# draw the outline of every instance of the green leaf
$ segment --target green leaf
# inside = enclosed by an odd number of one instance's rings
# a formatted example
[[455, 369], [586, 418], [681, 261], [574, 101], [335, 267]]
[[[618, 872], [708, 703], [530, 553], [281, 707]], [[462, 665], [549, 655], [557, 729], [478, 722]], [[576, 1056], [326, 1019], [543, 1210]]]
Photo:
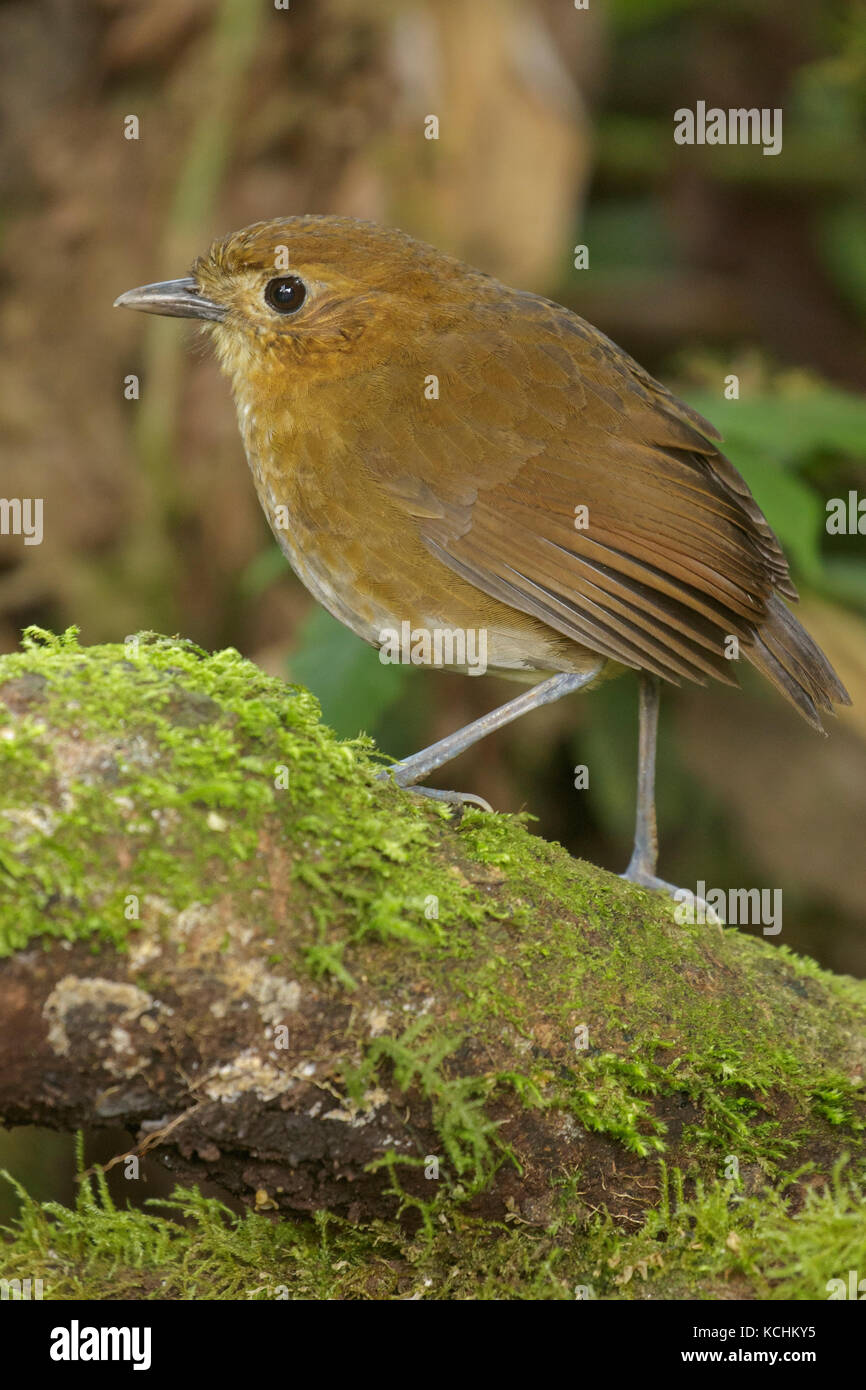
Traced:
[[818, 218], [818, 237], [825, 262], [837, 286], [849, 301], [853, 303], [862, 314], [866, 314], [866, 209], [854, 204], [845, 203], [825, 210]]
[[835, 450], [861, 458], [866, 456], [866, 399], [842, 391], [808, 388], [799, 393], [766, 395], [732, 401], [707, 392], [689, 393], [689, 403], [717, 427], [724, 438], [724, 452], [736, 463], [736, 450], [740, 448], [763, 452], [768, 457], [788, 465], [800, 462], [819, 450]]

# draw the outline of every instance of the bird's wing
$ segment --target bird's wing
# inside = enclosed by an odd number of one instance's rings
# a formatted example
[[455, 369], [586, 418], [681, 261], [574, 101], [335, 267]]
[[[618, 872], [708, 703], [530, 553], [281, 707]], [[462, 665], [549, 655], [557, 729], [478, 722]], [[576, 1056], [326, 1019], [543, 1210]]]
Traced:
[[[514, 293], [512, 316], [482, 310], [473, 332], [450, 330], [431, 337], [423, 355], [390, 367], [390, 381], [379, 381], [379, 391], [393, 391], [403, 408], [369, 415], [360, 427], [360, 457], [369, 473], [415, 524], [427, 547], [441, 562], [483, 591], [604, 655], [673, 680], [731, 679], [724, 639], [734, 635], [750, 644], [775, 591], [796, 598], [782, 549], [742, 478], [714, 444], [714, 428], [665, 390], [622, 351], [574, 314], [544, 299]], [[423, 382], [438, 378], [438, 398], [425, 399]]]

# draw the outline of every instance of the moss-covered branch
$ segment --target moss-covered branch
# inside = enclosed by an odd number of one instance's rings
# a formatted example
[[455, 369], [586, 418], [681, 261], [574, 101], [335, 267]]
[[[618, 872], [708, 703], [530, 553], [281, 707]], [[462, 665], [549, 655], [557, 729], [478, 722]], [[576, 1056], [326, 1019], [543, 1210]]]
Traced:
[[[145, 634], [123, 647], [80, 648], [75, 639], [32, 634], [22, 654], [0, 659], [0, 1118], [63, 1127], [121, 1122], [137, 1133], [140, 1165], [158, 1151], [187, 1182], [208, 1177], [267, 1213], [330, 1211], [347, 1252], [361, 1236], [339, 1222], [371, 1223], [414, 1269], [411, 1250], [447, 1245], [446, 1262], [484, 1246], [499, 1248], [516, 1296], [557, 1297], [574, 1285], [619, 1288], [612, 1239], [631, 1242], [641, 1281], [685, 1280], [684, 1265], [651, 1258], [659, 1240], [694, 1231], [699, 1211], [736, 1235], [706, 1278], [757, 1278], [744, 1224], [815, 1220], [816, 1201], [841, 1202], [829, 1176], [863, 1168], [864, 989], [767, 944], [715, 926], [680, 926], [669, 904], [534, 838], [514, 819], [469, 811], [458, 826], [443, 810], [381, 783], [368, 745], [340, 742], [321, 725], [313, 698], [264, 675], [232, 651], [208, 655], [189, 644]], [[361, 1271], [344, 1252], [347, 1288], [369, 1294], [370, 1259]], [[560, 1251], [543, 1277], [537, 1251]]]

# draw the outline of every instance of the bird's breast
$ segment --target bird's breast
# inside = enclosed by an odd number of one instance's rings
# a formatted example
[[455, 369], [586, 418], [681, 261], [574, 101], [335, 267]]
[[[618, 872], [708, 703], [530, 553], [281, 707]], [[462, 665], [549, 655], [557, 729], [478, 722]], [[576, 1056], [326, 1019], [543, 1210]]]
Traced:
[[238, 402], [239, 425], [258, 498], [277, 542], [300, 580], [327, 610], [364, 640], [375, 643], [387, 615], [375, 598], [366, 573], [370, 565], [360, 540], [361, 523], [357, 515], [357, 499], [352, 497], [334, 469], [321, 468], [321, 461], [311, 457], [310, 442], [283, 417], [278, 428], [261, 419], [252, 402]]
[[[367, 642], [381, 647], [384, 633], [459, 631], [478, 645], [483, 641], [486, 667], [511, 674], [583, 670], [595, 656], [530, 617], [490, 597], [460, 578], [431, 554], [421, 539], [414, 521], [372, 480], [344, 437], [321, 427], [297, 427], [282, 411], [278, 422], [260, 412], [253, 401], [238, 399], [238, 420], [259, 500], [280, 547], [300, 580], [329, 613]], [[438, 663], [466, 669], [460, 662]]]

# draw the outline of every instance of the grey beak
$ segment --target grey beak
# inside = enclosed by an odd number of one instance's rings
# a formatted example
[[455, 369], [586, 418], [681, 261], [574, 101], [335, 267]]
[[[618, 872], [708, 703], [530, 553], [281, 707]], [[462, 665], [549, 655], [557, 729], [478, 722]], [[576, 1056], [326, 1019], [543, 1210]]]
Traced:
[[225, 307], [206, 298], [199, 293], [195, 279], [190, 277], [155, 283], [135, 288], [120, 295], [114, 302], [114, 307], [123, 307], [168, 316], [204, 319], [218, 322], [225, 319], [227, 311]]

